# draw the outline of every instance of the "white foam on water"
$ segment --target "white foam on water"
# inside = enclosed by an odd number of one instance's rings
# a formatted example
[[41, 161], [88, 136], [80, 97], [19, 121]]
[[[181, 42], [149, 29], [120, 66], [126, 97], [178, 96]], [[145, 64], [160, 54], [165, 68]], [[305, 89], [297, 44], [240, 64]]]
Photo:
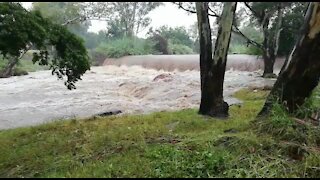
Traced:
[[[50, 71], [43, 71], [33, 72], [26, 76], [12, 77], [0, 80], [0, 129], [6, 129], [25, 126], [35, 125], [51, 121], [57, 119], [61, 119], [71, 117], [87, 117], [99, 113], [112, 110], [121, 110], [124, 114], [131, 113], [147, 113], [166, 110], [175, 110], [187, 108], [198, 108], [200, 101], [200, 72], [196, 70], [188, 70], [181, 72], [177, 70], [169, 72], [163, 70], [147, 69], [137, 66], [130, 66], [122, 65], [120, 66], [108, 65], [99, 67], [91, 67], [90, 71], [86, 72], [81, 81], [76, 83], [77, 89], [71, 91], [66, 88], [61, 80], [57, 80], [56, 76], [52, 76]], [[229, 96], [237, 90], [251, 85], [262, 86], [272, 81], [259, 77], [255, 72], [250, 72], [230, 70], [226, 71], [224, 89], [225, 100], [231, 104], [237, 101]], [[153, 80], [159, 74], [167, 74], [165, 78]]]

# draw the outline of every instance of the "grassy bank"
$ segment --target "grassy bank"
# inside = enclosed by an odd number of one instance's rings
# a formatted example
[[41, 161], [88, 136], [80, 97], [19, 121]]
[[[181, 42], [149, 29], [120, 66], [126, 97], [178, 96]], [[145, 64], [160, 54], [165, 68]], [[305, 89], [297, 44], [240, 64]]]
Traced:
[[[174, 112], [161, 112], [144, 115], [98, 118], [79, 120], [62, 121], [33, 127], [0, 131], [0, 177], [320, 177], [320, 155], [318, 151], [313, 149], [304, 154], [303, 159], [297, 160], [291, 155], [289, 144], [297, 141], [283, 143], [283, 137], [287, 137], [280, 133], [278, 137], [271, 133], [264, 133], [260, 130], [266, 126], [261, 123], [251, 124], [261, 107], [268, 92], [260, 91], [242, 90], [234, 95], [245, 102], [242, 106], [232, 106], [230, 110], [230, 120], [219, 120], [198, 115], [196, 109], [190, 109]], [[307, 140], [316, 140], [312, 133], [308, 135]], [[274, 119], [289, 118], [282, 116], [274, 116], [273, 120], [277, 123]], [[316, 144], [312, 142], [308, 146]]]

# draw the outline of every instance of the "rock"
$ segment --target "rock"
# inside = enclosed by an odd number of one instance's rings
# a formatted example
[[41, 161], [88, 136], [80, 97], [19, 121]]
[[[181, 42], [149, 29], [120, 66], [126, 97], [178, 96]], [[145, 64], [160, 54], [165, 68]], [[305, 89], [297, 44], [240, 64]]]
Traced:
[[229, 130], [225, 130], [224, 133], [238, 133], [239, 131], [235, 129], [227, 129]]
[[103, 116], [101, 117], [106, 116], [114, 115], [122, 113], [122, 111], [120, 110], [116, 110], [112, 111], [109, 111], [97, 114], [96, 116]]
[[265, 78], [277, 78], [277, 75], [273, 73], [269, 73], [262, 76]]
[[153, 80], [153, 81], [157, 81], [162, 80], [165, 82], [169, 82], [173, 80], [173, 78], [171, 74], [169, 73], [162, 73], [164, 74], [157, 75]]

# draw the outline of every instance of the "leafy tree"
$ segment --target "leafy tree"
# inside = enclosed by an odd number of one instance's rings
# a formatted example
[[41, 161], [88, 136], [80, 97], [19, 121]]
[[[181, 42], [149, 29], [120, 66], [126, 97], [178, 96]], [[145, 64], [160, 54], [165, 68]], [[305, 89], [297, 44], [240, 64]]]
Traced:
[[152, 39], [156, 42], [155, 47], [158, 51], [163, 53], [164, 54], [168, 54], [166, 53], [173, 54], [188, 54], [192, 53], [193, 41], [192, 41], [190, 36], [187, 31], [184, 27], [176, 27], [174, 28], [166, 26], [162, 26], [154, 30], [151, 27], [146, 35], [153, 35]]
[[306, 2], [294, 2], [290, 11], [286, 11], [286, 12], [283, 18], [282, 25], [282, 30], [279, 39], [279, 45], [278, 54], [280, 55], [284, 55], [288, 56], [290, 52], [293, 47], [300, 29], [302, 27], [304, 19], [304, 15], [307, 8], [308, 3]]
[[114, 36], [121, 35], [132, 37], [142, 30], [150, 24], [151, 20], [147, 15], [153, 10], [163, 4], [160, 2], [89, 2], [84, 4], [86, 4], [87, 14], [89, 13], [93, 17], [106, 20], [109, 23], [108, 28], [110, 30], [109, 34], [113, 34]]
[[301, 29], [295, 45], [284, 65], [282, 68], [279, 76], [266, 100], [265, 104], [259, 115], [262, 116], [268, 115], [274, 103], [282, 104], [287, 108], [289, 112], [295, 112], [305, 101], [305, 99], [311, 95], [313, 89], [318, 85], [320, 76], [320, 63], [319, 59], [320, 41], [320, 2], [310, 2], [306, 13], [303, 25]]
[[[155, 30], [155, 32], [156, 32], [163, 37], [172, 42], [172, 44], [181, 44], [190, 47], [192, 47], [193, 42], [192, 41], [190, 37], [190, 36], [185, 28], [186, 27], [176, 27], [174, 28], [166, 26], [162, 26]], [[152, 29], [151, 30], [152, 32]]]
[[[153, 43], [153, 48], [155, 49], [156, 53], [165, 54], [169, 54], [169, 49], [168, 40], [162, 36], [158, 33], [150, 31], [149, 33], [149, 37], [146, 39], [152, 41]], [[153, 33], [150, 33], [151, 32]]]
[[[38, 51], [33, 53], [33, 63], [37, 62], [41, 65], [49, 65], [52, 70], [52, 74], [56, 74], [58, 78], [62, 79], [64, 75], [68, 78], [65, 83], [68, 89], [75, 89], [74, 83], [82, 78], [80, 78], [85, 72], [85, 71], [90, 69], [89, 60], [87, 53], [82, 40], [72, 33], [67, 30], [64, 26], [58, 24], [52, 23], [49, 19], [43, 18], [39, 11], [33, 11], [29, 12], [18, 3], [6, 2], [0, 4], [0, 53], [4, 58], [9, 60], [9, 64], [1, 74], [4, 78], [10, 76], [12, 72], [12, 68], [31, 47], [38, 49]], [[54, 50], [50, 50], [52, 46]]]
[[98, 46], [102, 41], [107, 39], [103, 35], [103, 38], [95, 33], [88, 32], [88, 29], [91, 24], [89, 19], [84, 18], [80, 19], [83, 15], [81, 8], [84, 7], [82, 3], [76, 2], [34, 2], [31, 9], [40, 11], [43, 16], [58, 24], [63, 24], [72, 32], [84, 39], [85, 45], [87, 49], [92, 49]]

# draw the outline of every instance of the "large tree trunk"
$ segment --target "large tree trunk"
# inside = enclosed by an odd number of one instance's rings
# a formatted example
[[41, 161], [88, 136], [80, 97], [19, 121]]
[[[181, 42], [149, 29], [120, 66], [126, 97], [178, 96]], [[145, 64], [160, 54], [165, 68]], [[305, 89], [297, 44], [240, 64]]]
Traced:
[[19, 59], [18, 57], [11, 57], [9, 60], [8, 64], [7, 65], [0, 73], [0, 78], [7, 78], [11, 76], [12, 76], [13, 72], [13, 69], [17, 63], [18, 63]]
[[301, 34], [297, 41], [295, 46], [292, 51], [288, 59], [284, 65], [276, 82], [272, 90], [267, 98], [266, 102], [263, 108], [259, 114], [261, 116], [268, 115], [272, 107], [272, 103], [280, 103], [287, 107], [289, 112], [293, 112], [306, 101], [304, 100], [311, 95], [313, 89], [318, 85], [320, 74], [320, 58], [319, 54], [320, 48], [320, 2], [311, 2], [309, 6], [305, 16], [305, 22], [302, 28]]
[[223, 84], [227, 58], [227, 54], [229, 46], [231, 34], [231, 29], [235, 11], [236, 7], [236, 2], [225, 2], [219, 25], [218, 36], [216, 41], [214, 55], [212, 60], [212, 47], [211, 30], [209, 22], [208, 13], [208, 2], [196, 2], [197, 16], [198, 20], [198, 24], [200, 43], [200, 64], [201, 86], [201, 100], [199, 112], [200, 114], [207, 115], [214, 117], [228, 117], [228, 105], [223, 99]]

